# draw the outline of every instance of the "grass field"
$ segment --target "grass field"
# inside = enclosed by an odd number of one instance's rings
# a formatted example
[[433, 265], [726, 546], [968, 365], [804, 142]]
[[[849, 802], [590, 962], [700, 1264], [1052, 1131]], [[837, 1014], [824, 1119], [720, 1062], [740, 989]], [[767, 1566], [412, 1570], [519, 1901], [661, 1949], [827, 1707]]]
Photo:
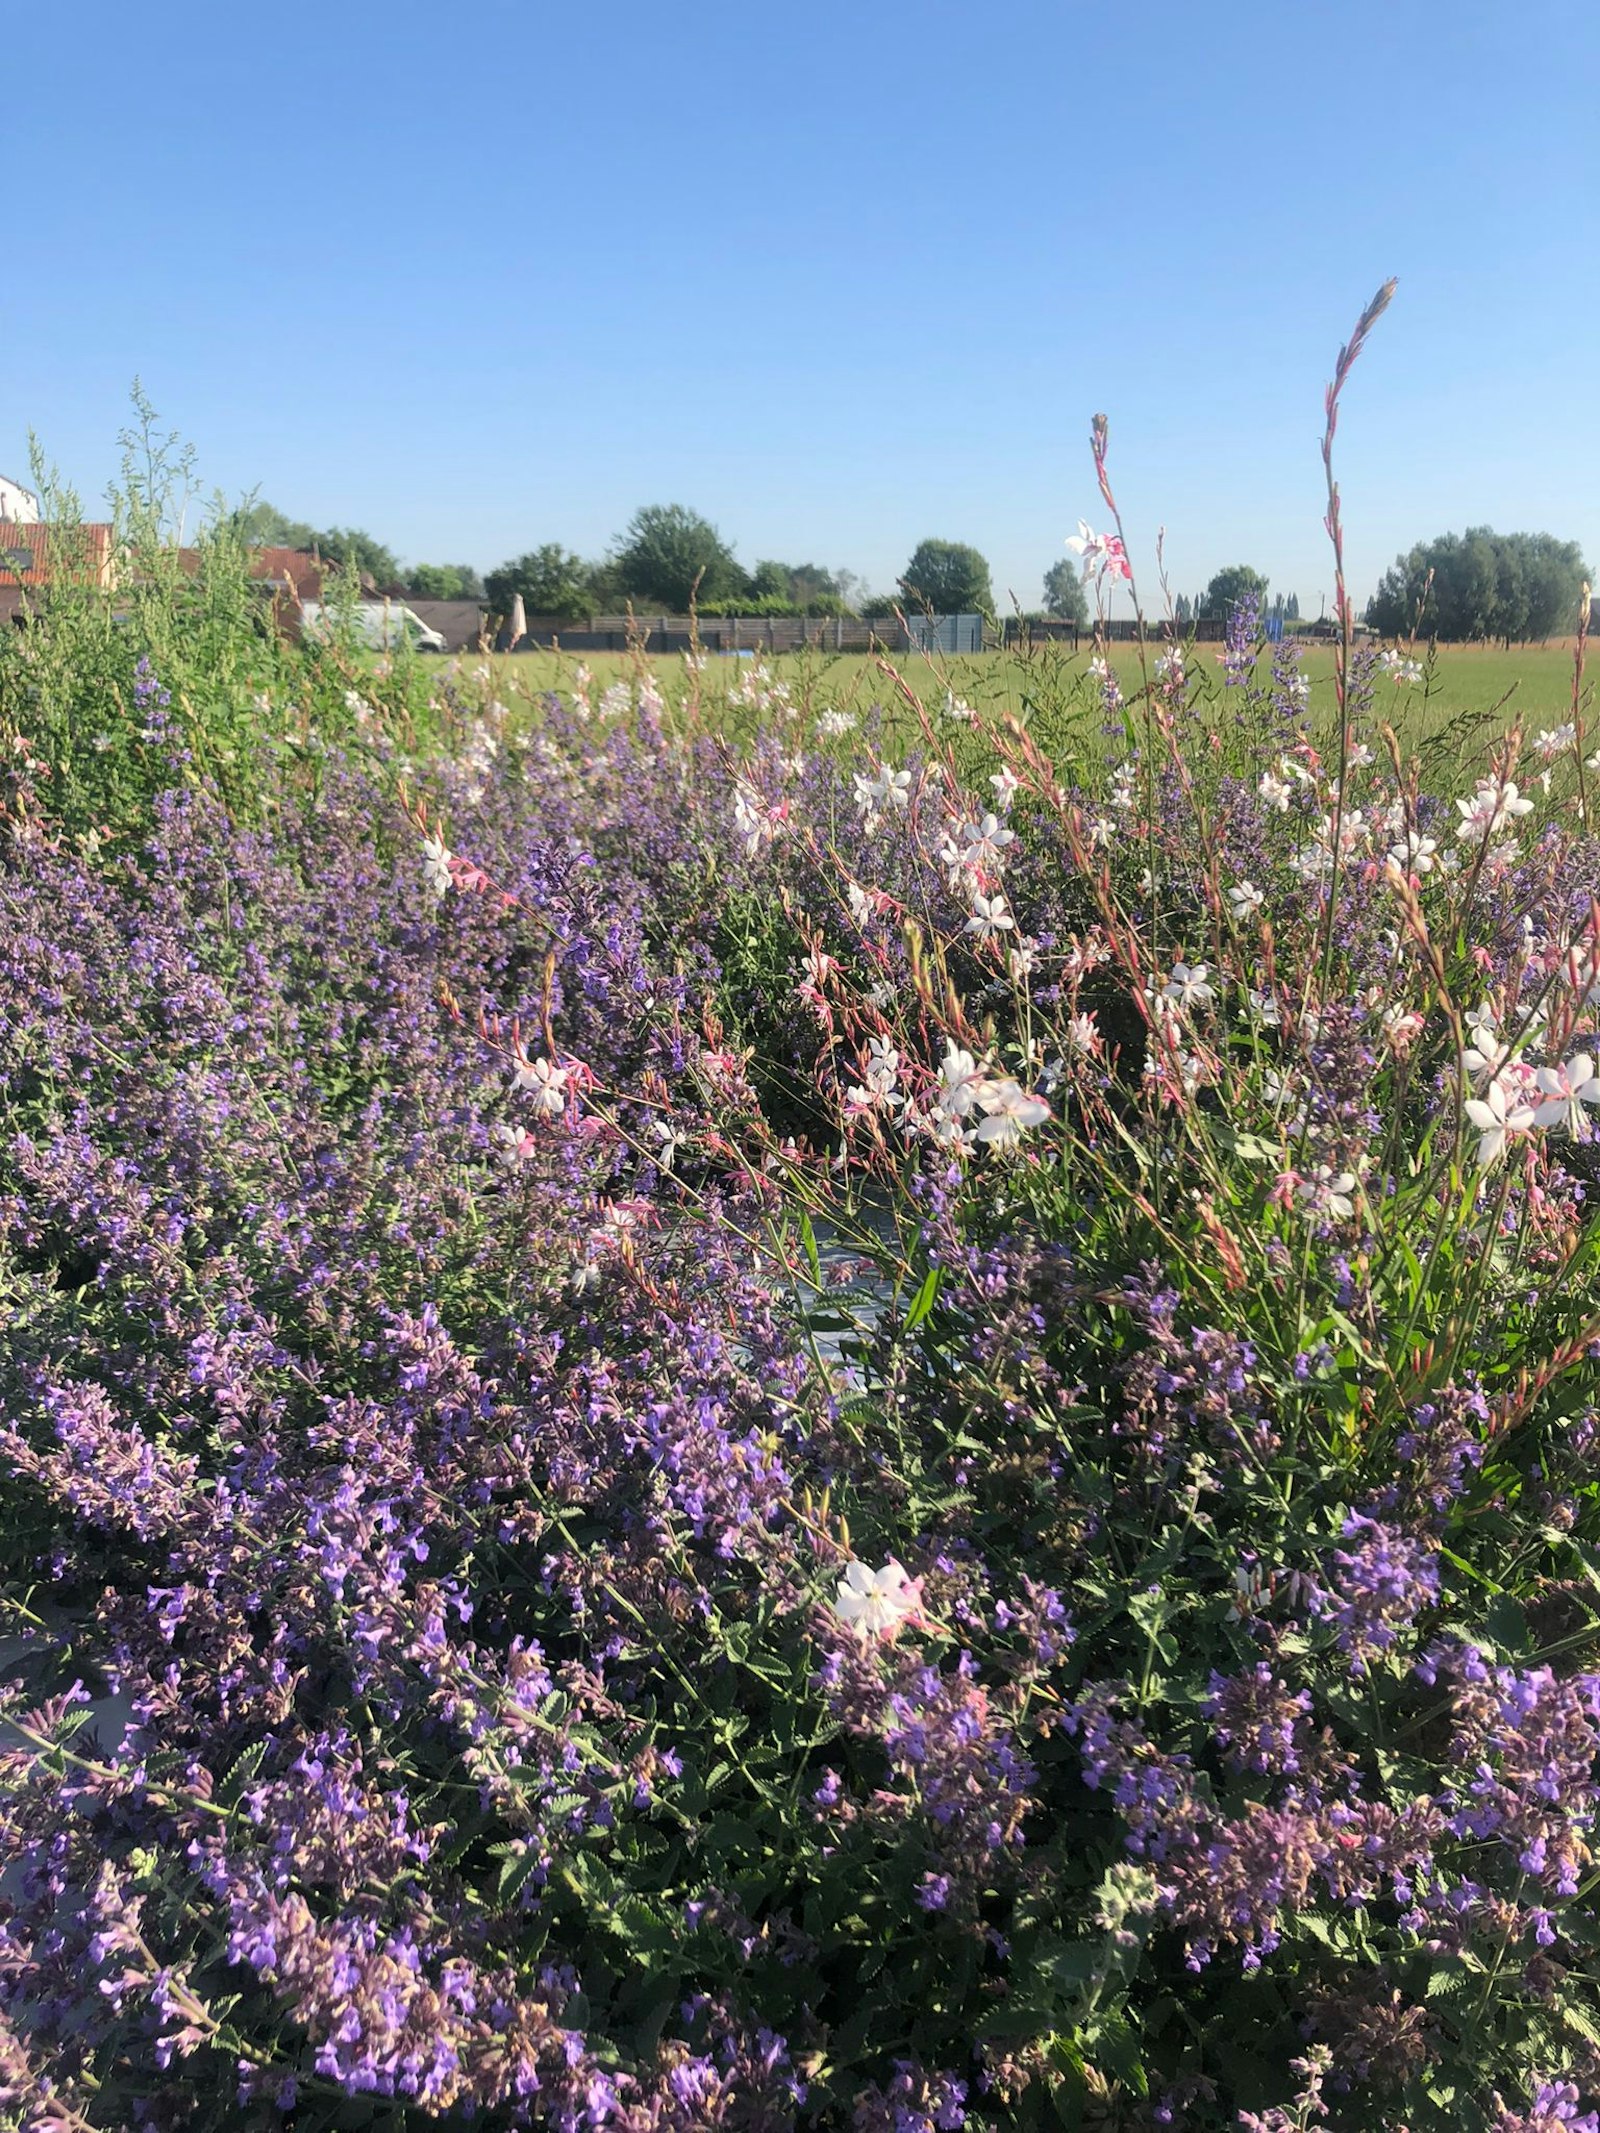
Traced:
[[[889, 662], [865, 655], [814, 651], [778, 655], [767, 661], [768, 672], [786, 684], [796, 705], [809, 717], [829, 708], [859, 712], [896, 702], [896, 675], [936, 712], [950, 690], [986, 719], [1027, 712], [1087, 684], [1088, 647], [1075, 654], [1048, 646], [1026, 658], [1009, 651], [942, 659], [909, 653]], [[1439, 650], [1420, 684], [1399, 687], [1386, 675], [1378, 676], [1374, 721], [1392, 724], [1405, 747], [1447, 738], [1467, 754], [1516, 721], [1529, 735], [1571, 717], [1574, 654], [1568, 644], [1513, 649], [1456, 647]], [[593, 696], [638, 667], [628, 655], [533, 652], [494, 658], [501, 694], [534, 696], [552, 689], [569, 691], [580, 665], [591, 671]], [[1333, 710], [1333, 652], [1316, 646], [1303, 654], [1314, 714]], [[703, 699], [713, 704], [750, 672], [753, 661], [713, 656], [701, 680]], [[1190, 653], [1192, 688], [1215, 695], [1222, 687], [1218, 646], [1204, 645]], [[647, 660], [670, 700], [682, 692], [685, 676], [682, 659], [664, 655]], [[1111, 660], [1127, 696], [1142, 685], [1137, 648], [1117, 646]], [[1592, 697], [1592, 681], [1585, 679], [1585, 703]]]

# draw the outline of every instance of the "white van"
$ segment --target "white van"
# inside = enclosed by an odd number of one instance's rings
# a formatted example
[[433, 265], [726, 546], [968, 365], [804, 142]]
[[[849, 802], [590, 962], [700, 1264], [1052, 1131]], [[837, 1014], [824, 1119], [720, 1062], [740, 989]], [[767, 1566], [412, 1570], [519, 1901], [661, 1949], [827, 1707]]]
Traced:
[[[448, 649], [442, 635], [425, 624], [413, 610], [398, 601], [359, 601], [349, 612], [350, 622], [358, 641], [377, 651], [392, 650], [403, 642], [419, 653], [442, 654]], [[301, 604], [302, 627], [306, 634], [315, 637], [331, 633], [338, 620], [337, 614], [317, 602], [307, 601]]]

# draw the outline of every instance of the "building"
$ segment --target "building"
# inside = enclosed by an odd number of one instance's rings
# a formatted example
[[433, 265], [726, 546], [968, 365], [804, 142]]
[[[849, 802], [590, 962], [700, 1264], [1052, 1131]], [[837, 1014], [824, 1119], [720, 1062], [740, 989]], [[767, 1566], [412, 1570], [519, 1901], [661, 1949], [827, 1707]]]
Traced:
[[112, 528], [106, 522], [54, 528], [37, 521], [0, 520], [0, 622], [16, 620], [25, 607], [30, 593], [44, 590], [54, 579], [63, 577], [104, 587], [111, 584], [113, 576]]
[[0, 474], [0, 523], [28, 525], [39, 523], [42, 515], [39, 498], [20, 484]]

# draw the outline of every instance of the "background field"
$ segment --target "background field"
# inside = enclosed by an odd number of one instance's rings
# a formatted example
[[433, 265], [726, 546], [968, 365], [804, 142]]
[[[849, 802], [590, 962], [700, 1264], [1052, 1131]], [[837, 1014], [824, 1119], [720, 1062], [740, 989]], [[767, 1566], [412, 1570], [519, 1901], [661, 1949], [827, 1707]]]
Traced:
[[[1077, 697], [1092, 703], [1088, 648], [1076, 653], [1045, 646], [1028, 657], [1005, 651], [951, 658], [904, 655], [897, 660], [817, 651], [775, 655], [765, 665], [808, 718], [830, 707], [860, 713], [884, 705], [891, 733], [914, 724], [911, 712], [897, 709], [896, 674], [936, 713], [951, 690], [987, 719], [1010, 713], [1021, 717]], [[1453, 647], [1437, 651], [1419, 684], [1398, 687], [1386, 674], [1377, 678], [1373, 720], [1393, 725], [1404, 748], [1446, 744], [1464, 757], [1475, 756], [1514, 721], [1529, 735], [1571, 717], [1574, 661], [1571, 645], [1514, 648]], [[580, 665], [589, 668], [595, 698], [612, 682], [638, 671], [641, 662], [623, 654], [571, 655], [544, 651], [495, 656], [498, 685], [507, 699], [572, 688]], [[1310, 681], [1313, 716], [1331, 717], [1334, 706], [1332, 649], [1314, 646], [1303, 653], [1303, 669]], [[749, 674], [755, 661], [713, 655], [700, 682], [704, 701], [713, 706]], [[1203, 697], [1217, 697], [1223, 687], [1217, 647], [1208, 645], [1190, 651], [1191, 687]], [[683, 692], [686, 671], [680, 657], [662, 656], [644, 660], [673, 702]], [[1114, 647], [1111, 660], [1127, 696], [1143, 684], [1137, 648]], [[1584, 705], [1592, 698], [1592, 682], [1585, 679]], [[1262, 660], [1261, 680], [1269, 679], [1269, 663]]]

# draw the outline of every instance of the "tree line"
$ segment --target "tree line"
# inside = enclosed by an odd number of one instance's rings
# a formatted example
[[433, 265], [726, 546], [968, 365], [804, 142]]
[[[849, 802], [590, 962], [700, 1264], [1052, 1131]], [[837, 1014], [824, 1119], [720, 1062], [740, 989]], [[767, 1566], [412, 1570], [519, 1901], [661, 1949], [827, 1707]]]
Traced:
[[[939, 613], [997, 613], [989, 563], [972, 544], [933, 538], [918, 543], [892, 593], [874, 592], [851, 570], [765, 558], [747, 571], [714, 523], [680, 503], [641, 506], [604, 557], [589, 560], [553, 541], [530, 549], [481, 576], [467, 564], [401, 564], [393, 551], [364, 529], [335, 526], [320, 530], [258, 502], [240, 513], [241, 528], [252, 543], [307, 549], [357, 570], [381, 592], [413, 598], [483, 600], [503, 615], [520, 595], [528, 614], [571, 620], [634, 606], [682, 614], [694, 600], [703, 614], [883, 616], [898, 608]], [[1525, 642], [1570, 630], [1589, 574], [1578, 545], [1546, 534], [1500, 534], [1480, 526], [1417, 544], [1386, 573], [1366, 610], [1367, 622], [1385, 636], [1419, 635], [1453, 641]], [[1269, 579], [1241, 563], [1217, 571], [1203, 592], [1175, 601], [1176, 625], [1226, 617], [1242, 599], [1253, 601], [1261, 614], [1291, 625], [1300, 619], [1298, 596], [1278, 594], [1268, 606]], [[1045, 570], [1043, 616], [1085, 626], [1090, 618], [1079, 565], [1068, 555]]]
[[1578, 545], [1547, 534], [1498, 534], [1486, 526], [1416, 544], [1385, 574], [1366, 611], [1366, 620], [1383, 635], [1435, 637], [1447, 641], [1526, 642], [1573, 631], [1590, 576]]

